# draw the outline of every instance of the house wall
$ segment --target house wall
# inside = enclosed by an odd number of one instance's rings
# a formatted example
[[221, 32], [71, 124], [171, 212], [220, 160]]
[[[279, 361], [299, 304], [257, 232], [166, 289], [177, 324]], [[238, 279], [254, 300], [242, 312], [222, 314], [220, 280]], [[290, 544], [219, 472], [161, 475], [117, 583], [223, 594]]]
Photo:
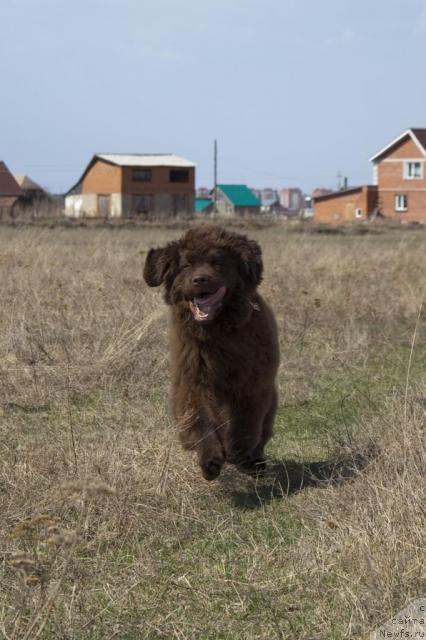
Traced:
[[221, 190], [220, 188], [217, 188], [216, 193], [216, 207], [217, 215], [224, 217], [232, 216], [234, 213], [234, 207], [232, 202], [228, 198]]
[[[379, 205], [380, 213], [386, 217], [392, 219], [396, 219], [402, 222], [415, 222], [426, 223], [426, 191], [417, 191], [405, 189], [380, 191], [379, 196]], [[407, 194], [408, 202], [408, 206], [407, 211], [401, 212], [395, 211], [395, 195], [401, 193]]]
[[236, 215], [244, 216], [248, 216], [257, 215], [260, 213], [260, 207], [254, 206], [235, 206], [234, 209]]
[[424, 157], [418, 145], [408, 136], [400, 141], [389, 150], [387, 152], [385, 157], [386, 159], [393, 158], [401, 158]]
[[[98, 194], [90, 193], [85, 193], [83, 194], [66, 196], [65, 201], [65, 216], [73, 218], [80, 218], [84, 217], [93, 218], [100, 217], [101, 214], [98, 211]], [[108, 218], [116, 218], [122, 216], [122, 206], [123, 198], [121, 193], [110, 194], [110, 210]]]
[[97, 211], [97, 198], [95, 194], [82, 194], [78, 195], [70, 195], [65, 197], [65, 215], [72, 218], [89, 217], [96, 217]]
[[122, 167], [110, 164], [100, 160], [96, 160], [85, 176], [82, 182], [82, 194], [107, 194], [118, 193], [122, 191], [122, 179], [121, 175], [122, 171]]
[[[186, 194], [186, 207], [175, 211], [174, 195], [181, 195], [176, 193], [171, 194], [163, 193], [152, 193], [152, 191], [148, 191], [145, 195], [153, 195], [152, 199], [153, 205], [152, 209], [149, 213], [169, 215], [178, 214], [190, 215], [190, 214], [194, 213], [194, 196], [191, 194]], [[135, 217], [135, 213], [133, 210], [133, 195], [137, 195], [135, 193], [131, 194], [122, 194], [122, 217]]]
[[225, 195], [220, 189], [217, 189], [217, 200], [216, 204], [217, 214], [224, 217], [231, 216], [235, 213], [233, 204]]
[[[380, 213], [386, 217], [400, 220], [426, 222], [426, 158], [419, 148], [411, 138], [407, 138], [389, 151], [385, 157], [376, 163], [379, 189], [379, 201]], [[411, 160], [423, 162], [423, 178], [416, 180], [404, 178], [404, 160]], [[408, 201], [408, 209], [404, 212], [395, 212], [395, 198], [397, 194], [406, 194]]]
[[[367, 219], [369, 214], [373, 212], [377, 204], [377, 188], [370, 186], [364, 186], [355, 191], [347, 192], [338, 192], [323, 199], [314, 199], [313, 216], [314, 223], [319, 223], [340, 224], [353, 221], [362, 221]], [[357, 218], [356, 213], [357, 208], [361, 210], [361, 215]]]
[[[188, 182], [170, 182], [170, 171], [175, 169], [179, 170], [181, 167], [151, 167], [151, 181], [147, 182], [133, 181], [133, 167], [124, 167], [122, 175], [122, 189], [124, 201], [123, 206], [123, 215], [132, 215], [132, 195], [149, 195], [153, 197], [153, 213], [170, 215], [171, 214], [184, 214], [188, 215], [194, 213], [195, 189], [195, 167], [181, 168], [188, 171], [189, 177]], [[186, 206], [177, 210], [176, 209], [174, 196], [182, 196], [186, 196]]]
[[4, 196], [0, 195], [0, 219], [5, 216], [9, 216], [11, 212], [13, 205], [17, 202], [19, 198], [15, 196]]
[[189, 172], [189, 182], [181, 183], [170, 182], [170, 171], [176, 169], [177, 171], [181, 167], [151, 167], [152, 177], [151, 182], [141, 182], [132, 180], [132, 167], [122, 167], [122, 181], [121, 188], [122, 192], [130, 194], [153, 194], [157, 193], [170, 194], [187, 194], [195, 197], [195, 168], [181, 168]]
[[132, 216], [132, 195], [153, 195], [153, 213], [161, 213], [168, 214], [176, 212], [174, 196], [185, 195], [187, 205], [184, 210], [180, 209], [177, 213], [191, 214], [194, 210], [195, 188], [195, 167], [187, 168], [189, 175], [188, 183], [170, 182], [170, 171], [181, 167], [152, 167], [151, 181], [147, 182], [133, 181], [133, 167], [123, 167], [107, 163], [97, 159], [82, 181], [82, 194], [78, 196], [67, 196], [66, 214], [73, 217], [87, 216], [92, 217], [98, 216], [97, 205], [97, 195], [102, 194], [111, 196], [111, 206], [110, 217]]

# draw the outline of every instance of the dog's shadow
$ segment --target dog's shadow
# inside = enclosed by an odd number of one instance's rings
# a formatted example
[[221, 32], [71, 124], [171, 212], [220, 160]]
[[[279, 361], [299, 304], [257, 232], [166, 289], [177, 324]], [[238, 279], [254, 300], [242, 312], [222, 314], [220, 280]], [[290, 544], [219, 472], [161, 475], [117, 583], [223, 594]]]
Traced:
[[223, 475], [221, 479], [222, 486], [230, 496], [235, 507], [245, 510], [255, 509], [276, 499], [282, 499], [308, 488], [321, 488], [346, 482], [358, 474], [367, 464], [373, 455], [372, 451], [349, 455], [348, 457], [340, 456], [317, 462], [300, 462], [293, 460], [269, 460], [264, 474], [260, 477], [247, 481], [244, 487], [235, 488], [235, 473]]

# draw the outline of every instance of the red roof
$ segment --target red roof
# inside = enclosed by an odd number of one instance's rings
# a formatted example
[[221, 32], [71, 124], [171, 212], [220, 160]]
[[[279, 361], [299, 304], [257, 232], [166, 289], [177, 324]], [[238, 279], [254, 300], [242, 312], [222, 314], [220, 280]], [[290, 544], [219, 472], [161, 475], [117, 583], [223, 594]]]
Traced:
[[426, 152], [426, 128], [411, 128], [411, 130]]
[[15, 196], [17, 197], [23, 195], [23, 191], [20, 187], [4, 162], [0, 160], [0, 196]]

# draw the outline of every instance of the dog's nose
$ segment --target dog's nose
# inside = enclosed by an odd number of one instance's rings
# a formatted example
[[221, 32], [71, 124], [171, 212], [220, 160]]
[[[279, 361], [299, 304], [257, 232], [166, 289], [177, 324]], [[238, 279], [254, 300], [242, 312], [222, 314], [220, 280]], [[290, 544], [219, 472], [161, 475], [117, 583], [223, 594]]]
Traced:
[[208, 281], [208, 277], [204, 275], [197, 275], [192, 278], [192, 284], [195, 285], [202, 285], [207, 283]]

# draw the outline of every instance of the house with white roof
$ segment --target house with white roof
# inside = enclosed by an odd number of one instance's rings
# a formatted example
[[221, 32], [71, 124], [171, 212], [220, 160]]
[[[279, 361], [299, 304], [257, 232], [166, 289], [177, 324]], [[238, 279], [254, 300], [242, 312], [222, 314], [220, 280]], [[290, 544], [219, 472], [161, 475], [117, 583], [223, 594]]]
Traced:
[[151, 214], [164, 214], [168, 215], [189, 214], [194, 211], [195, 185], [195, 163], [173, 154], [95, 154], [76, 184], [67, 192], [65, 200], [65, 212], [67, 216], [76, 218], [81, 217], [122, 218], [144, 216]]

